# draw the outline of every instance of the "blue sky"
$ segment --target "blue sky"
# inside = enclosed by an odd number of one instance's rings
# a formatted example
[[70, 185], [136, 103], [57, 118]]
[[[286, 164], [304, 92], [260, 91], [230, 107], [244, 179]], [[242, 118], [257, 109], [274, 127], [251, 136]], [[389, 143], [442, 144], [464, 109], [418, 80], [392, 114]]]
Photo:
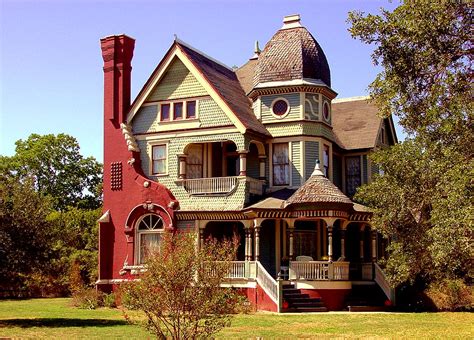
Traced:
[[347, 13], [351, 10], [377, 13], [380, 7], [391, 9], [397, 4], [373, 0], [357, 1], [353, 0], [247, 1], [213, 1], [209, 0], [183, 1], [117, 1], [107, 0], [59, 1], [44, 1], [0, 0], [0, 155], [13, 155], [16, 140], [25, 139], [32, 133], [67, 133], [77, 138], [84, 156], [93, 156], [102, 162], [102, 143], [103, 75], [99, 39], [107, 35], [124, 33], [136, 39], [132, 78], [132, 99], [137, 94], [174, 39], [174, 35], [229, 66], [240, 66], [251, 57], [255, 39], [260, 41], [261, 48], [281, 26], [284, 15], [299, 13], [304, 26], [310, 30], [325, 52], [330, 65], [333, 89], [339, 93], [338, 98], [367, 95], [367, 87], [380, 70], [374, 67], [370, 55], [373, 48], [351, 38], [347, 30]]

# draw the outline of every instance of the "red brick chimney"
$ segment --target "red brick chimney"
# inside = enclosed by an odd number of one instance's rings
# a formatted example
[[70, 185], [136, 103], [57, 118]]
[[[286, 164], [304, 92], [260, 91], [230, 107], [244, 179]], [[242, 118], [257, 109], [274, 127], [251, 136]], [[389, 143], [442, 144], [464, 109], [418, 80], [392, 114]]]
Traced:
[[133, 55], [135, 40], [125, 35], [115, 35], [106, 37], [101, 39], [102, 56], [104, 61], [104, 118], [112, 120], [116, 126], [125, 121], [128, 110], [130, 106], [131, 88], [131, 62]]

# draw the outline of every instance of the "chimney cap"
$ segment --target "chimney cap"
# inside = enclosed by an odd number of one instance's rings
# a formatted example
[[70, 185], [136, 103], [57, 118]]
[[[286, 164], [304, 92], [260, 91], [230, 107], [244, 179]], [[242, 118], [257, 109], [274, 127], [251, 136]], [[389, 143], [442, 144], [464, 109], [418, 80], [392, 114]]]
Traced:
[[283, 21], [283, 25], [281, 29], [286, 29], [298, 27], [302, 27], [302, 26], [300, 22], [301, 18], [299, 14], [294, 14], [292, 15], [288, 15], [284, 17]]

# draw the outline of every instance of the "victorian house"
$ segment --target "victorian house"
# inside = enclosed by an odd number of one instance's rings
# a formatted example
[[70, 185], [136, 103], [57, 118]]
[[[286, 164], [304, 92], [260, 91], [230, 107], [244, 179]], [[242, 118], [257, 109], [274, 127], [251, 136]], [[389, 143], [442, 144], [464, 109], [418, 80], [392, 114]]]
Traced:
[[161, 236], [166, 230], [196, 232], [196, 247], [202, 246], [207, 237], [223, 238], [237, 234], [241, 240], [237, 259], [232, 265], [227, 284], [241, 289], [258, 309], [277, 311], [309, 311], [354, 308], [357, 290], [392, 299], [393, 295], [377, 262], [384, 254], [386, 241], [371, 229], [369, 209], [351, 200], [358, 186], [369, 182], [380, 172], [367, 156], [372, 150], [397, 143], [392, 118], [378, 118], [376, 107], [363, 97], [339, 99], [332, 86], [329, 66], [322, 48], [307, 29], [301, 25], [299, 15], [284, 17], [283, 24], [261, 51], [257, 46], [252, 57], [240, 68], [230, 68], [186, 43], [176, 38], [132, 104], [130, 96], [131, 63], [135, 41], [126, 35], [112, 36], [101, 39], [104, 68], [104, 214], [100, 220], [99, 288], [106, 291], [123, 281], [133, 278], [141, 270], [150, 250], [159, 247]]

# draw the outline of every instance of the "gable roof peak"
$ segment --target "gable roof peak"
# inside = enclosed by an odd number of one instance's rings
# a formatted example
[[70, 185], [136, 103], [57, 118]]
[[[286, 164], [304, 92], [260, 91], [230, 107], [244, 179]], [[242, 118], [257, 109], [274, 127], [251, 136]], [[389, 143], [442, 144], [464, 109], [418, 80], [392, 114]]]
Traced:
[[176, 34], [174, 35], [175, 37], [174, 42], [178, 45], [180, 45], [188, 48], [210, 60], [219, 65], [229, 70], [230, 71], [234, 72], [234, 70], [233, 69], [222, 62], [210, 56], [186, 42], [178, 38]]

